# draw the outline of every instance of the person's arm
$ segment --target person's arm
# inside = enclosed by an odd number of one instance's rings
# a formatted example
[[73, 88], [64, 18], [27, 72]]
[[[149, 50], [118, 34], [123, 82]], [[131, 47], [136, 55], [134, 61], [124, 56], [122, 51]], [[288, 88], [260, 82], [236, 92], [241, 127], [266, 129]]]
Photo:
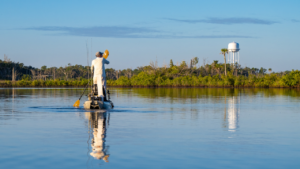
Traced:
[[109, 64], [109, 61], [104, 58], [104, 64]]

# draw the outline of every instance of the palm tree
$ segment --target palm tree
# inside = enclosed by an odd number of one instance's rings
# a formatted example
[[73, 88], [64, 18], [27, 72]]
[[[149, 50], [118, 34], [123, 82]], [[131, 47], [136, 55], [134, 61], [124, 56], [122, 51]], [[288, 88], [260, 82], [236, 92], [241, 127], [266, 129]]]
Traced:
[[225, 67], [225, 77], [227, 75], [226, 64], [226, 54], [228, 54], [228, 49], [226, 48], [222, 48], [221, 51], [221, 53], [219, 53], [224, 55]]

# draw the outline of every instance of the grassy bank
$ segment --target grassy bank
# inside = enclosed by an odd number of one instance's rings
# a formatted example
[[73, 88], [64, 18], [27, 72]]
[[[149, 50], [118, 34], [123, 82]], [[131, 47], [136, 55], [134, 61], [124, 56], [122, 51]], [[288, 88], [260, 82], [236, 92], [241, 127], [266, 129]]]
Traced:
[[[272, 74], [260, 75], [249, 75], [248, 77], [240, 75], [235, 77], [232, 72], [227, 75], [201, 76], [190, 75], [192, 76], [181, 76], [173, 78], [169, 78], [166, 76], [162, 76], [159, 74], [149, 74], [145, 72], [142, 72], [137, 75], [135, 75], [130, 78], [122, 76], [116, 80], [107, 80], [107, 86], [124, 87], [248, 87], [271, 88], [300, 88], [300, 71], [297, 70], [285, 75]], [[32, 80], [21, 80], [14, 82], [8, 81], [4, 81], [0, 82], [0, 87], [82, 87], [88, 84], [88, 79], [82, 79], [80, 80]]]
[[300, 71], [297, 70], [282, 76], [277, 74], [255, 75], [249, 75], [248, 77], [240, 75], [241, 76], [234, 76], [230, 72], [226, 77], [225, 75], [203, 76], [180, 76], [172, 79], [167, 77], [168, 76], [153, 75], [142, 72], [137, 75], [134, 75], [131, 79], [123, 76], [116, 80], [108, 80], [107, 83], [108, 86], [116, 86], [125, 87], [129, 86], [134, 87], [247, 87], [276, 88], [296, 88], [300, 87]]
[[63, 80], [32, 80], [34, 81], [28, 80], [21, 80], [13, 82], [11, 81], [4, 81], [0, 82], [0, 87], [83, 87], [87, 85], [88, 84], [88, 80], [87, 79], [84, 79], [80, 80], [67, 80], [69, 81]]

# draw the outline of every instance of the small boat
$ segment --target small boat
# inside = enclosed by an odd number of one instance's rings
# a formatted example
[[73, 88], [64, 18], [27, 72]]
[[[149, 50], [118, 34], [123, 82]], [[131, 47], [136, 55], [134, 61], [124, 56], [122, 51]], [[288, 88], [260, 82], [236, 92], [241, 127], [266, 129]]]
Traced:
[[88, 99], [83, 105], [85, 109], [112, 109], [114, 106], [113, 102], [110, 99], [110, 93], [108, 89], [105, 93], [105, 89], [103, 88], [104, 97], [104, 101], [101, 101], [101, 99], [102, 98], [98, 97], [98, 92], [97, 85], [94, 85], [92, 88], [91, 92], [92, 93], [88, 94]]

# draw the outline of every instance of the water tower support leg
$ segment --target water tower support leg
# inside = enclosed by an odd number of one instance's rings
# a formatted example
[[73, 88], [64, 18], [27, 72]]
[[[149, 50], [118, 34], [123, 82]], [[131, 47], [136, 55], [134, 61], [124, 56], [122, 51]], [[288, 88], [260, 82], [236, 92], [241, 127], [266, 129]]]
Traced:
[[239, 63], [240, 59], [239, 61], [240, 56], [239, 55], [239, 51], [238, 54], [238, 65]]

